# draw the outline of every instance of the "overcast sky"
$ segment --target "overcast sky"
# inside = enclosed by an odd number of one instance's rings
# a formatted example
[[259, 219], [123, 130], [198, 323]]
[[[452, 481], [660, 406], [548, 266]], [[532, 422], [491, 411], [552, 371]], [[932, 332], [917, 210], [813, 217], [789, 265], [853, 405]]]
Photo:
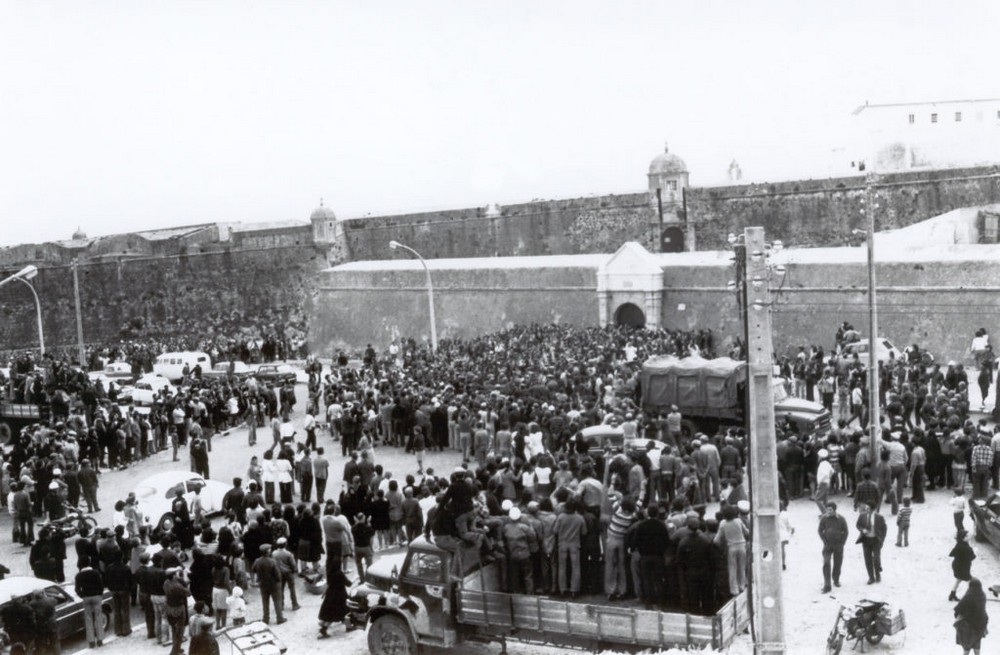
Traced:
[[689, 165], [692, 186], [721, 183], [731, 158], [740, 161], [746, 179], [762, 181], [848, 173], [849, 155], [840, 151], [853, 107], [865, 102], [998, 97], [997, 48], [1000, 2], [932, 2], [927, 0], [807, 2], [583, 2], [427, 2], [380, 0], [376, 2], [60, 2], [1, 0], [0, 22], [0, 245], [68, 238], [78, 225], [91, 235], [204, 222], [306, 219], [322, 197], [340, 218], [643, 190], [648, 162], [667, 142]]

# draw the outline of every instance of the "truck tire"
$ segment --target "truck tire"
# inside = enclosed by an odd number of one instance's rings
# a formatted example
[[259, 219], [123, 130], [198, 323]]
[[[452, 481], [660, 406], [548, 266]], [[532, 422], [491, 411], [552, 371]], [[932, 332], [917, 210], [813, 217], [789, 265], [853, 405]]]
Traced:
[[681, 424], [681, 434], [684, 439], [689, 442], [690, 440], [694, 439], [694, 435], [699, 432], [698, 425], [689, 419], [682, 419]]
[[368, 642], [369, 650], [372, 655], [417, 655], [417, 646], [414, 638], [405, 620], [392, 614], [385, 614], [375, 619], [368, 632]]

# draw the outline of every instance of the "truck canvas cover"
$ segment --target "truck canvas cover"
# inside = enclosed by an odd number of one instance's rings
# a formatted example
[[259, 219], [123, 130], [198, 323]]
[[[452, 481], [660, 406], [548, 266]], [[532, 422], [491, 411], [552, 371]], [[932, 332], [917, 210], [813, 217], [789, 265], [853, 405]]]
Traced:
[[725, 357], [713, 359], [707, 359], [697, 356], [681, 358], [673, 356], [656, 356], [644, 361], [641, 374], [642, 404], [646, 409], [666, 409], [675, 403], [683, 412], [701, 416], [728, 416], [741, 406], [740, 387], [746, 380], [746, 363]]

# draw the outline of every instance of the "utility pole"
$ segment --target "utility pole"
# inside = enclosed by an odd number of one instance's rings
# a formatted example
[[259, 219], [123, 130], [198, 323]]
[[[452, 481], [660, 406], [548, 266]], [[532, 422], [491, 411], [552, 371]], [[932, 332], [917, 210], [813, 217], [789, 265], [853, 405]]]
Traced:
[[865, 211], [868, 219], [867, 234], [868, 297], [869, 303], [869, 373], [868, 377], [869, 397], [869, 440], [870, 468], [876, 466], [880, 460], [880, 449], [881, 427], [879, 411], [879, 373], [877, 352], [878, 332], [875, 265], [874, 252], [875, 214], [878, 207], [875, 186], [878, 178], [875, 173], [870, 173], [866, 176]]
[[752, 549], [753, 619], [756, 625], [756, 640], [754, 651], [756, 655], [781, 655], [785, 654], [778, 485], [772, 381], [772, 364], [771, 302], [766, 247], [763, 227], [749, 227], [744, 230], [745, 256], [745, 270], [740, 291], [744, 294], [746, 321], [746, 347], [748, 355], [748, 410], [750, 425], [750, 480], [752, 493], [753, 545]]
[[663, 236], [663, 216], [662, 191], [659, 187], [656, 190], [657, 207], [658, 215], [658, 229], [653, 242], [657, 252], [663, 252], [663, 246], [662, 242]]
[[78, 358], [80, 367], [86, 370], [86, 365], [82, 319], [82, 314], [78, 272], [78, 260], [74, 259], [71, 266], [72, 270], [74, 287], [76, 323], [77, 330], [78, 352]]

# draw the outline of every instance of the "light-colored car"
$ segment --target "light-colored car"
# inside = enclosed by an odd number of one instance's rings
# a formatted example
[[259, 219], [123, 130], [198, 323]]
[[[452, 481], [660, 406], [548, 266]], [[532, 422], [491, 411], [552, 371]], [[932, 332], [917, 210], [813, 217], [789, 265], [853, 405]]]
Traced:
[[211, 370], [203, 372], [203, 377], [227, 380], [230, 373], [230, 364], [233, 367], [232, 372], [233, 377], [238, 380], [242, 380], [254, 374], [254, 370], [244, 362], [240, 361], [221, 361], [214, 364]]
[[[880, 337], [876, 343], [876, 356], [878, 361], [883, 362], [889, 361], [891, 352], [893, 358], [898, 360], [903, 358], [903, 353], [898, 349], [886, 337]], [[847, 344], [843, 348], [844, 356], [849, 357], [856, 353], [863, 362], [867, 361], [869, 350], [869, 339], [862, 339], [862, 340]]]
[[165, 388], [170, 396], [176, 395], [178, 389], [166, 378], [155, 373], [143, 375], [130, 388], [130, 397], [133, 403], [138, 406], [149, 406], [154, 404], [154, 397]]
[[173, 527], [174, 516], [171, 510], [173, 501], [178, 490], [182, 491], [189, 508], [196, 489], [200, 489], [201, 501], [206, 514], [216, 514], [222, 511], [224, 496], [232, 487], [221, 482], [204, 478], [199, 474], [181, 470], [174, 470], [156, 474], [145, 479], [135, 487], [134, 492], [139, 505], [139, 509], [152, 526], [167, 530]]
[[88, 377], [93, 381], [99, 379], [108, 380], [113, 380], [119, 385], [130, 383], [135, 379], [131, 365], [126, 362], [119, 361], [108, 364], [100, 371], [94, 371], [88, 372]]
[[[0, 610], [15, 599], [28, 596], [36, 591], [42, 591], [56, 602], [56, 610], [55, 614], [60, 640], [83, 632], [85, 628], [82, 602], [75, 592], [73, 582], [58, 584], [51, 581], [27, 576], [15, 576], [0, 580]], [[111, 623], [112, 601], [110, 592], [105, 592], [102, 603], [102, 609], [105, 633], [109, 630]]]

